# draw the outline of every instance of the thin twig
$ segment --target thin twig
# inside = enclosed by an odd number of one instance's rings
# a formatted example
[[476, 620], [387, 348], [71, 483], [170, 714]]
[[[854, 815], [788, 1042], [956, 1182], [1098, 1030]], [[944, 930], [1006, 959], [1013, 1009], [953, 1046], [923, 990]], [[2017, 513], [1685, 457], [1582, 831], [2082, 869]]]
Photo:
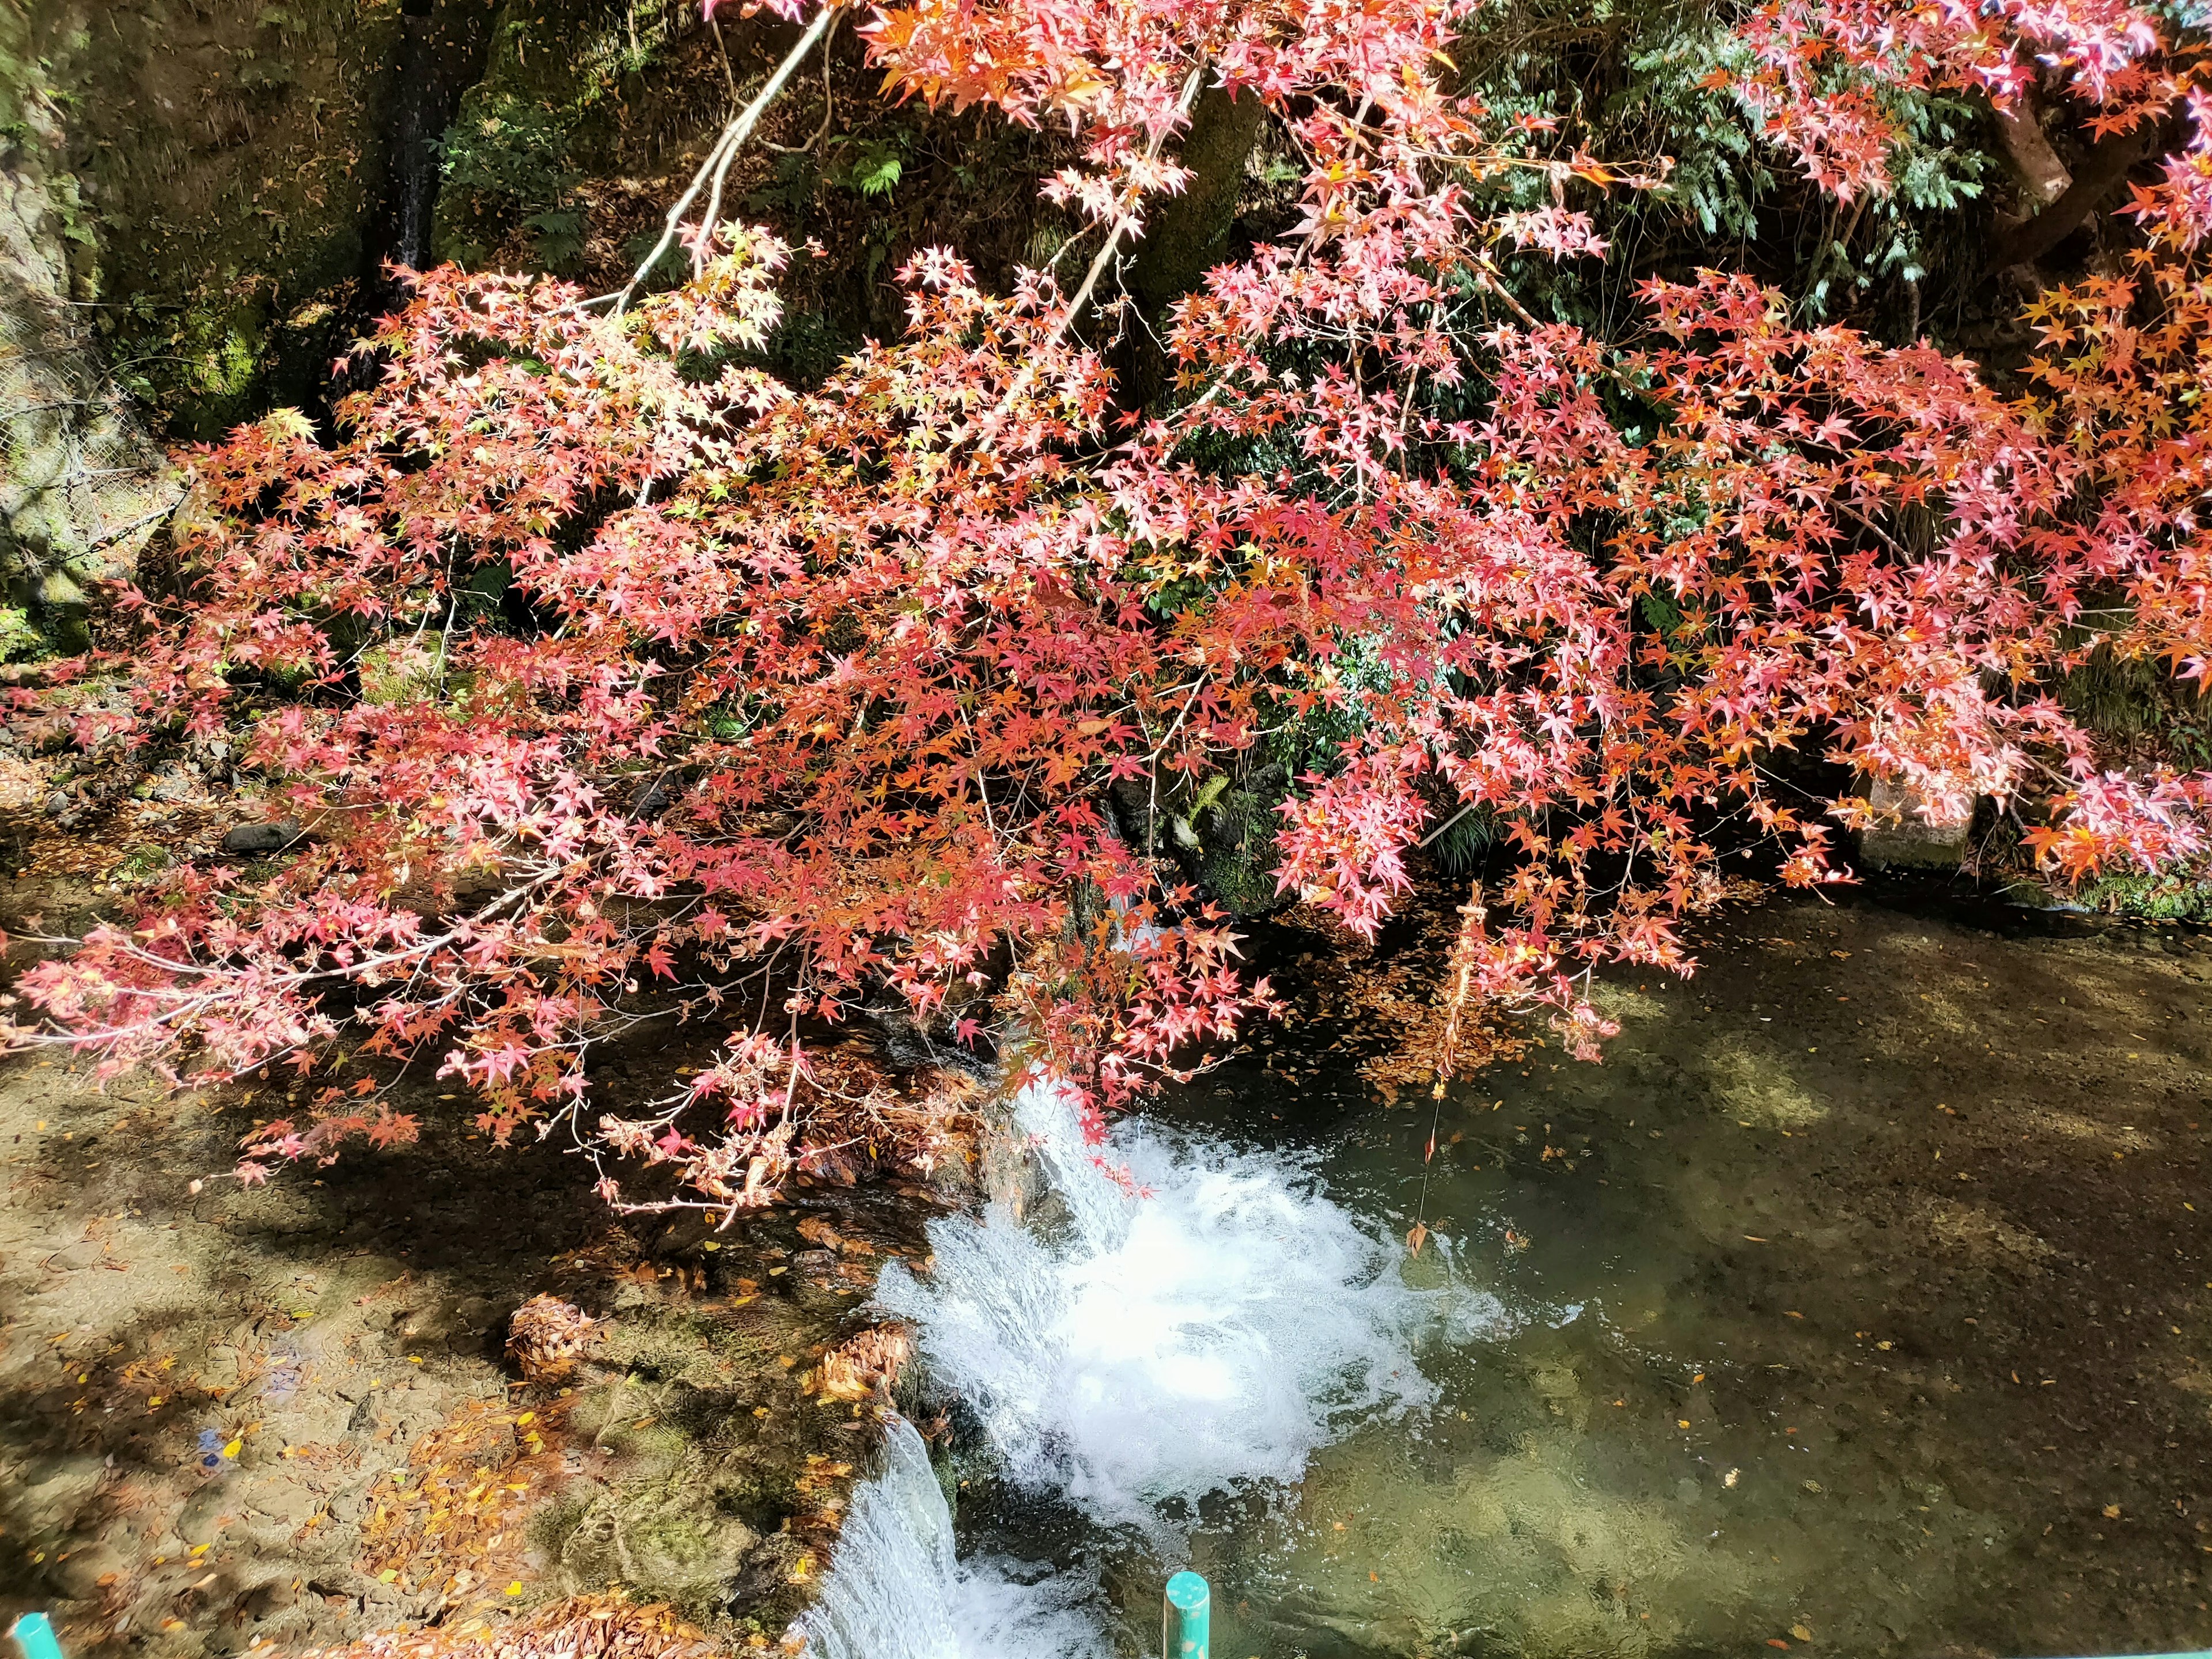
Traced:
[[[1032, 349], [1024, 368], [1009, 387], [996, 409], [996, 418], [1002, 421], [1034, 379], [1043, 357], [1064, 337], [1089, 299], [1124, 234], [1134, 226], [1136, 217], [1133, 206], [1118, 216], [1075, 295], [1067, 303], [1050, 335]], [[1194, 66], [1187, 77], [1179, 100], [1176, 120], [1164, 126], [1152, 139], [1145, 154], [1147, 162], [1156, 161], [1170, 131], [1186, 123], [1203, 77], [1205, 66], [1202, 62]]]
[[[834, 115], [834, 95], [832, 82], [833, 60], [830, 54], [829, 42], [825, 37], [822, 62], [824, 97], [824, 109], [821, 125], [805, 143], [795, 147], [783, 146], [767, 140], [762, 141], [765, 149], [779, 154], [806, 154], [821, 145], [830, 132]], [[836, 29], [833, 21], [831, 33]]]
[[725, 129], [682, 195], [669, 210], [660, 238], [622, 290], [613, 297], [615, 314], [620, 315], [678, 238], [684, 213], [711, 180], [716, 206], [732, 160], [810, 51], [825, 37], [838, 9], [835, 5], [826, 5], [780, 64], [757, 96]]

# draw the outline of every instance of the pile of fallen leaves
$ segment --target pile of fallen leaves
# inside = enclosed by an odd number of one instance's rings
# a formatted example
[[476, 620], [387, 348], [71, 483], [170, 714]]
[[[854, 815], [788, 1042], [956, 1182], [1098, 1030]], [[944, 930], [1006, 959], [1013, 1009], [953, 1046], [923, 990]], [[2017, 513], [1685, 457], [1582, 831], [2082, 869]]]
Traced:
[[524, 1303], [511, 1317], [507, 1349], [527, 1379], [536, 1383], [558, 1379], [573, 1371], [578, 1361], [598, 1340], [599, 1322], [575, 1306], [550, 1294], [538, 1294]]
[[886, 1403], [897, 1377], [912, 1354], [912, 1338], [906, 1326], [890, 1322], [865, 1330], [823, 1354], [810, 1382], [813, 1390], [827, 1401], [856, 1402], [880, 1396]]
[[501, 1401], [472, 1401], [416, 1443], [407, 1470], [379, 1481], [362, 1532], [359, 1569], [412, 1593], [433, 1589], [457, 1599], [476, 1593], [490, 1599], [520, 1592], [520, 1581], [507, 1577], [525, 1548], [526, 1519], [534, 1502], [547, 1497], [562, 1472], [560, 1450], [570, 1402], [566, 1398], [535, 1409], [516, 1407]]
[[893, 1067], [850, 1045], [831, 1045], [811, 1055], [795, 1097], [818, 1126], [819, 1144], [796, 1161], [800, 1182], [846, 1187], [903, 1168], [927, 1175], [947, 1160], [958, 1161], [974, 1142], [975, 1084], [972, 1077], [945, 1066]]
[[681, 1620], [666, 1604], [633, 1605], [619, 1591], [563, 1599], [517, 1619], [472, 1620], [457, 1626], [374, 1633], [343, 1647], [311, 1650], [301, 1659], [718, 1659], [724, 1649], [696, 1628]]

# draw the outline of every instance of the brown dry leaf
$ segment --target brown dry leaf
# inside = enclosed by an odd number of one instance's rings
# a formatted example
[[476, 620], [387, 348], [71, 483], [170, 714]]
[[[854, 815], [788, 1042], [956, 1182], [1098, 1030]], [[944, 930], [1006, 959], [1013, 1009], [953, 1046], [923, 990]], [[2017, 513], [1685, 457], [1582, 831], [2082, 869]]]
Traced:
[[369, 1516], [362, 1523], [357, 1569], [374, 1577], [390, 1572], [413, 1589], [452, 1585], [456, 1575], [465, 1571], [486, 1582], [509, 1556], [520, 1565], [529, 1510], [551, 1494], [562, 1472], [562, 1442], [570, 1401], [518, 1412], [495, 1402], [471, 1401], [416, 1443], [404, 1485], [378, 1482]]
[[1410, 1253], [1417, 1258], [1429, 1235], [1429, 1231], [1425, 1223], [1417, 1222], [1407, 1237], [1407, 1242]]
[[725, 1649], [661, 1603], [634, 1607], [620, 1591], [556, 1601], [521, 1618], [476, 1618], [430, 1629], [376, 1632], [343, 1647], [309, 1650], [301, 1659], [720, 1659]]

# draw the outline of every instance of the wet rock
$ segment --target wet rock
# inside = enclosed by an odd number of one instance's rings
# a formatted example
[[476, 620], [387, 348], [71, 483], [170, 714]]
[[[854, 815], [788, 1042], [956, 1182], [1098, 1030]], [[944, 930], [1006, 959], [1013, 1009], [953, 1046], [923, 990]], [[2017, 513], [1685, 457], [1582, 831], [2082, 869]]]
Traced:
[[175, 1532], [189, 1544], [212, 1543], [216, 1540], [219, 1518], [231, 1512], [231, 1506], [235, 1501], [235, 1493], [229, 1479], [218, 1477], [202, 1485], [184, 1504], [175, 1522]]
[[88, 1601], [98, 1598], [103, 1588], [99, 1580], [119, 1573], [123, 1566], [122, 1557], [106, 1545], [94, 1541], [66, 1553], [52, 1567], [48, 1576], [56, 1592], [66, 1599]]
[[351, 1560], [359, 1547], [359, 1529], [350, 1525], [326, 1522], [311, 1528], [289, 1547], [292, 1558], [303, 1565], [318, 1565]]
[[777, 1534], [762, 1541], [751, 1553], [727, 1585], [725, 1603], [734, 1613], [769, 1597], [787, 1582], [799, 1552], [799, 1543], [787, 1534]]
[[462, 1328], [471, 1333], [483, 1333], [499, 1322], [499, 1306], [490, 1299], [479, 1297], [468, 1298], [460, 1302], [456, 1310], [459, 1322]]
[[665, 1486], [653, 1483], [600, 1496], [562, 1546], [560, 1564], [569, 1582], [580, 1589], [620, 1582], [654, 1598], [691, 1601], [718, 1595], [759, 1543], [759, 1536], [737, 1517], [719, 1511], [709, 1492], [690, 1481], [672, 1481]]
[[295, 1527], [303, 1524], [319, 1506], [314, 1493], [302, 1482], [289, 1480], [264, 1485], [251, 1498], [251, 1507], [259, 1513]]
[[76, 1514], [97, 1486], [103, 1471], [99, 1462], [91, 1459], [72, 1458], [34, 1463], [25, 1470], [20, 1499], [20, 1512], [30, 1528], [43, 1532], [66, 1532]]
[[327, 1507], [333, 1520], [341, 1522], [349, 1522], [358, 1518], [367, 1507], [368, 1482], [336, 1492], [329, 1498]]
[[241, 1375], [240, 1358], [236, 1349], [227, 1346], [216, 1346], [210, 1349], [205, 1361], [199, 1372], [202, 1382], [208, 1386], [227, 1389], [236, 1386]]
[[222, 844], [225, 851], [235, 854], [256, 854], [280, 850], [297, 839], [301, 832], [298, 820], [288, 817], [276, 822], [238, 825], [225, 834]]

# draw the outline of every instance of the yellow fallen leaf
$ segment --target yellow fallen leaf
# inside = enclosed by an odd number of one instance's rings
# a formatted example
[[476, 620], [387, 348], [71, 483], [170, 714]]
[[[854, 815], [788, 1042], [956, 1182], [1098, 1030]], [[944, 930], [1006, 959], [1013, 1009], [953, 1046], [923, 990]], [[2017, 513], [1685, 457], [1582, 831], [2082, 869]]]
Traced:
[[1796, 1624], [1790, 1627], [1790, 1633], [1801, 1642], [1811, 1642], [1814, 1637], [1808, 1627], [1802, 1624]]
[[516, 1420], [518, 1426], [526, 1425], [533, 1420], [535, 1414], [534, 1411], [523, 1413]]
[[521, 1595], [523, 1590], [523, 1586], [520, 1581], [512, 1581], [506, 1589], [505, 1594], [509, 1596], [518, 1596]]
[[223, 1447], [222, 1455], [228, 1459], [235, 1459], [242, 1448], [242, 1438], [234, 1438]]
[[1689, 1419], [1677, 1419], [1678, 1428], [1686, 1430], [1691, 1426]]
[[398, 1577], [398, 1570], [386, 1568], [379, 1574], [380, 1582], [388, 1584], [396, 1582]]
[[2109, 1504], [2104, 1507], [2102, 1513], [2106, 1518], [2117, 1520], [2121, 1517], [2122, 1510], [2118, 1504]]

